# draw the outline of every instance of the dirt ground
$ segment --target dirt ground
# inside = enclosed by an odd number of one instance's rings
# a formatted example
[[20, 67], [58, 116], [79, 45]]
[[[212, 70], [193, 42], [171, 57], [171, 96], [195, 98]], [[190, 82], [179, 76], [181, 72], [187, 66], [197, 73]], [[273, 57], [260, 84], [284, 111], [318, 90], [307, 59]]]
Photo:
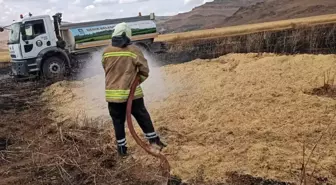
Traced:
[[[284, 56], [272, 54], [230, 54], [216, 59], [208, 60], [199, 60], [177, 65], [170, 65], [152, 70], [153, 75], [144, 85], [146, 103], [151, 113], [155, 125], [161, 136], [169, 145], [165, 152], [172, 166], [172, 174], [177, 175], [188, 182], [199, 179], [203, 182], [219, 183], [235, 179], [232, 173], [248, 174], [258, 177], [290, 182], [299, 183], [304, 168], [309, 182], [313, 184], [336, 184], [336, 144], [334, 140], [336, 131], [335, 119], [336, 101], [334, 91], [335, 63], [336, 55], [306, 55]], [[83, 81], [71, 82], [65, 81], [54, 84], [46, 89], [42, 94], [43, 100], [48, 101], [49, 108], [53, 110], [49, 115], [55, 122], [74, 121], [82, 125], [87, 125], [88, 120], [99, 128], [110, 128], [111, 124], [109, 119], [103, 92], [104, 79], [101, 75]], [[153, 160], [137, 146], [129, 135], [128, 140], [133, 158], [144, 160], [146, 165], [151, 165]]]
[[42, 82], [23, 82], [17, 83], [7, 77], [0, 80], [0, 113], [1, 117], [0, 126], [0, 185], [23, 185], [33, 184], [68, 185], [72, 184], [83, 185], [95, 184], [136, 185], [151, 185], [158, 184], [161, 180], [158, 164], [147, 165], [138, 160], [131, 157], [124, 159], [119, 158], [116, 153], [114, 141], [110, 129], [99, 129], [95, 127], [84, 126], [80, 127], [77, 123], [71, 122], [57, 123], [52, 120], [48, 116], [51, 111], [45, 107], [45, 102], [41, 101], [40, 96], [44, 88], [50, 85], [50, 83]]

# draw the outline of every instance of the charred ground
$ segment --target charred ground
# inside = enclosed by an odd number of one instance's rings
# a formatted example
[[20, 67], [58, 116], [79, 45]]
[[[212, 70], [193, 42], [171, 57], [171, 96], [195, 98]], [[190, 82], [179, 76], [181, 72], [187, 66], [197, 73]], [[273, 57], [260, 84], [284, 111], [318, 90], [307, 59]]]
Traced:
[[137, 173], [144, 167], [140, 163], [129, 158], [125, 160], [119, 160], [113, 147], [113, 141], [110, 135], [110, 130], [101, 130], [94, 128], [85, 126], [80, 128], [70, 123], [63, 123], [69, 126], [59, 124], [55, 125], [52, 120], [47, 117], [50, 111], [44, 108], [44, 103], [39, 98], [40, 93], [42, 92], [44, 87], [48, 86], [50, 82], [15, 82], [11, 79], [8, 78], [0, 80], [0, 102], [1, 106], [0, 111], [1, 117], [0, 128], [0, 135], [2, 147], [0, 153], [0, 184], [8, 185], [13, 184], [156, 184], [155, 179], [147, 178], [143, 178], [144, 174]]

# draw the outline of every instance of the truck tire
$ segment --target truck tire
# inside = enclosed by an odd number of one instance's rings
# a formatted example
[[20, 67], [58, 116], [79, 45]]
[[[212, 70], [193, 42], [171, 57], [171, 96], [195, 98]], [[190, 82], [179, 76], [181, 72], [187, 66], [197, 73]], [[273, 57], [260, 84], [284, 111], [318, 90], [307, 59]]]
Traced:
[[47, 79], [52, 79], [56, 80], [57, 79], [61, 79], [65, 76], [66, 70], [65, 62], [61, 59], [59, 57], [55, 57], [55, 56], [47, 59], [43, 62], [42, 71], [43, 77]]

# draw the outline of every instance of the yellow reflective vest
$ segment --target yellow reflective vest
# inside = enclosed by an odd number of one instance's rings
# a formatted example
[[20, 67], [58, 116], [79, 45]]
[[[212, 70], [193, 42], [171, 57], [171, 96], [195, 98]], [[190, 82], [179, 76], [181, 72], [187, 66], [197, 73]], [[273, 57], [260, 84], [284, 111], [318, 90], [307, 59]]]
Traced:
[[[122, 103], [127, 101], [130, 92], [130, 88], [137, 75], [139, 75], [141, 80], [140, 83], [141, 83], [147, 79], [149, 75], [149, 70], [147, 61], [141, 51], [135, 46], [130, 45], [124, 48], [109, 46], [105, 49], [102, 58], [102, 63], [105, 73], [105, 93], [107, 102]], [[141, 86], [139, 85], [136, 90], [134, 99], [142, 98], [144, 95]]]

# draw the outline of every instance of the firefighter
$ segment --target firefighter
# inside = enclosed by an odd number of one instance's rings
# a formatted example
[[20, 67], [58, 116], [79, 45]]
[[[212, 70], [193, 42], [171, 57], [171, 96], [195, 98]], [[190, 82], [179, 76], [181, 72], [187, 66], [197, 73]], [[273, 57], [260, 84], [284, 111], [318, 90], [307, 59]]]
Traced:
[[135, 92], [132, 108], [132, 115], [134, 116], [142, 130], [146, 138], [152, 146], [162, 148], [166, 147], [166, 144], [162, 143], [154, 128], [151, 118], [144, 104], [143, 93], [142, 89], [140, 85], [142, 83], [149, 77], [149, 69], [147, 61], [141, 51], [135, 46], [131, 44], [132, 29], [125, 23], [120, 23], [115, 26], [115, 29], [112, 35], [112, 44], [105, 49], [103, 55], [102, 63], [105, 73], [105, 93], [108, 104], [109, 113], [112, 119], [117, 143], [117, 148], [119, 155], [123, 156], [127, 155], [127, 144], [125, 134], [125, 125], [127, 101], [130, 91], [131, 86], [137, 75], [140, 77], [140, 83]]

